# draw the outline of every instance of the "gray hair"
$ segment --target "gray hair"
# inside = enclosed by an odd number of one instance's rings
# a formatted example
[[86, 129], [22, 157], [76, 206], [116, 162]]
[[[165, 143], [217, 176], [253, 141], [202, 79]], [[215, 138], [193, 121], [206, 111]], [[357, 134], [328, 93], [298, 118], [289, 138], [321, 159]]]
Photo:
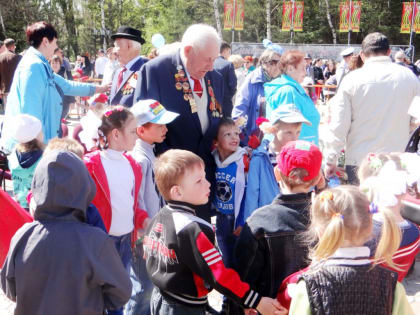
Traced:
[[388, 39], [384, 34], [377, 32], [373, 33], [371, 33], [367, 35], [364, 39], [362, 43], [362, 51], [366, 56], [375, 55], [384, 55], [387, 53], [390, 48]]
[[139, 53], [141, 49], [141, 43], [138, 42], [133, 40], [128, 39], [130, 42], [133, 50], [137, 50]]
[[207, 43], [212, 42], [216, 43], [219, 48], [221, 40], [215, 28], [209, 25], [203, 24], [193, 24], [187, 28], [183, 35], [181, 44], [183, 48], [187, 46], [191, 46], [200, 50], [206, 49]]
[[261, 55], [259, 59], [259, 65], [262, 65], [267, 62], [273, 59], [274, 56], [278, 56], [279, 58], [282, 56], [273, 50], [271, 49], [266, 49]]

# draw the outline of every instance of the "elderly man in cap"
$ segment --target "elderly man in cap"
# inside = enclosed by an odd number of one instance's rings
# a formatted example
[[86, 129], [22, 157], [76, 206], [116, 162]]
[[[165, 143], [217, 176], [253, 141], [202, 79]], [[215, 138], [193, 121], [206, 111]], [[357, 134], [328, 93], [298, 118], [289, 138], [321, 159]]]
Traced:
[[118, 54], [121, 67], [116, 70], [112, 83], [110, 99], [110, 104], [115, 105], [119, 104], [130, 108], [133, 104], [134, 96], [138, 78], [138, 72], [144, 63], [145, 64], [148, 60], [140, 56], [141, 45], [145, 43], [145, 41], [142, 37], [141, 31], [127, 26], [121, 26], [114, 35], [110, 36], [114, 41], [114, 45]]
[[363, 39], [361, 56], [364, 62], [363, 67], [350, 72], [343, 80], [331, 107], [331, 120], [329, 124], [329, 131], [324, 138], [324, 156], [327, 161], [326, 176], [334, 175], [337, 170], [336, 163], [341, 151], [345, 148], [345, 157], [346, 169], [350, 182], [357, 184], [356, 170], [362, 159], [366, 157], [368, 153], [383, 153], [404, 151], [409, 139], [410, 118], [407, 112], [414, 97], [420, 95], [420, 83], [416, 76], [408, 69], [392, 62], [390, 58], [390, 49], [387, 37], [380, 33], [371, 33]]
[[336, 69], [336, 74], [337, 86], [339, 86], [344, 76], [350, 71], [348, 65], [350, 60], [354, 53], [354, 47], [350, 47], [345, 49], [339, 54], [341, 55], [343, 59], [339, 64]]
[[[213, 184], [215, 173], [215, 163], [211, 153], [212, 145], [222, 113], [222, 107], [224, 95], [224, 82], [221, 74], [213, 70], [214, 61], [218, 57], [221, 42], [216, 30], [210, 26], [202, 24], [196, 24], [190, 26], [185, 32], [182, 38], [181, 47], [177, 52], [156, 58], [145, 64], [140, 71], [138, 83], [135, 93], [135, 100], [146, 99], [154, 99], [160, 102], [167, 110], [181, 114], [178, 118], [167, 125], [168, 132], [165, 141], [161, 144], [157, 144], [155, 148], [157, 155], [169, 149], [182, 149], [192, 151], [201, 157], [205, 161], [207, 179]], [[199, 208], [197, 215], [206, 220], [210, 221], [210, 204]]]

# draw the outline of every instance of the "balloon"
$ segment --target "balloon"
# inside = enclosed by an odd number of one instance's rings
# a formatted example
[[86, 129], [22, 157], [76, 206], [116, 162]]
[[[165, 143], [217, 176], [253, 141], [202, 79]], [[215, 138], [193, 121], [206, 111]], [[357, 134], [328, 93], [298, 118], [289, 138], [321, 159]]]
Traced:
[[165, 45], [165, 40], [163, 36], [161, 34], [157, 33], [158, 34], [154, 34], [151, 39], [151, 42], [154, 47], [158, 49], [164, 45]]

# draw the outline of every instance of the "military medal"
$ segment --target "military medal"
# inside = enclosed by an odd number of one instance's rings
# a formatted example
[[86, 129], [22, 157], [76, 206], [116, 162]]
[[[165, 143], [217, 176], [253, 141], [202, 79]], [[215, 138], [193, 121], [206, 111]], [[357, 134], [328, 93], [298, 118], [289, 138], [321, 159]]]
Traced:
[[197, 105], [194, 99], [194, 98], [190, 99], [189, 100], [191, 109], [191, 113], [197, 113]]
[[182, 85], [182, 87], [184, 90], [185, 91], [189, 90], [190, 86], [188, 82], [184, 82]]
[[178, 81], [175, 85], [176, 89], [178, 90], [182, 90], [182, 84], [179, 82]]

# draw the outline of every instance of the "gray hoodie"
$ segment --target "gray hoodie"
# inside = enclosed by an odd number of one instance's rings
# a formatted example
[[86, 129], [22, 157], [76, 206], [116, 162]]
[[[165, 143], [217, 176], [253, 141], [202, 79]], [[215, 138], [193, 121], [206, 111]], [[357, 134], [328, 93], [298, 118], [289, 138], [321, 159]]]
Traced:
[[52, 151], [41, 159], [36, 169], [32, 184], [33, 197], [37, 205], [34, 222], [26, 224], [17, 231], [11, 242], [9, 252], [1, 272], [1, 287], [10, 299], [17, 302], [14, 314], [53, 315], [77, 315], [103, 314], [104, 309], [117, 309], [128, 301], [131, 291], [131, 283], [128, 275], [115, 248], [114, 242], [102, 231], [85, 223], [86, 211], [96, 192], [95, 185], [82, 161], [73, 153], [58, 151]]

